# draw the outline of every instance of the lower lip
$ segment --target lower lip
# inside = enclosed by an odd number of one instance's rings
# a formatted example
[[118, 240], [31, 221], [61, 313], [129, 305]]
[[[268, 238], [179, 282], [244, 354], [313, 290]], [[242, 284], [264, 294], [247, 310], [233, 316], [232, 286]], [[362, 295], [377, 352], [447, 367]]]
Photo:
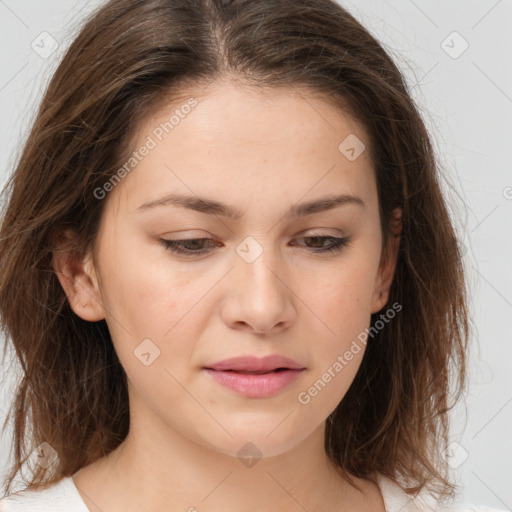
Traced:
[[273, 396], [295, 381], [304, 369], [295, 370], [289, 369], [276, 372], [271, 372], [264, 374], [251, 374], [239, 373], [232, 371], [221, 371], [205, 368], [204, 370], [212, 376], [219, 383], [247, 397], [256, 398], [263, 398]]

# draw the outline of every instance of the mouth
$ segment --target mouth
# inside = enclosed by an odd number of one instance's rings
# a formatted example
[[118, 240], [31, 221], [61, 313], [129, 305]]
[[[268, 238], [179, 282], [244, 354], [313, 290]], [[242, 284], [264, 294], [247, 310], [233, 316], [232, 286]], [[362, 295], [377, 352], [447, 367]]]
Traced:
[[263, 357], [252, 355], [245, 355], [234, 357], [203, 367], [203, 371], [215, 382], [240, 395], [251, 398], [266, 398], [276, 395], [292, 384], [306, 368], [297, 361], [279, 354], [270, 354]]
[[212, 368], [205, 368], [215, 371], [223, 371], [241, 374], [254, 375], [260, 375], [272, 373], [276, 373], [284, 371], [291, 370], [288, 368], [278, 368], [271, 370], [235, 370], [231, 369], [227, 370], [216, 370]]
[[277, 370], [291, 370], [304, 369], [303, 365], [292, 359], [278, 354], [271, 354], [264, 357], [260, 357], [249, 355], [234, 357], [227, 359], [208, 365], [207, 368], [218, 371], [221, 370], [225, 371], [246, 372], [261, 372], [265, 373]]
[[202, 368], [215, 382], [239, 395], [249, 398], [268, 398], [276, 395], [290, 386], [296, 381], [305, 368], [297, 369], [284, 368], [280, 367], [272, 370], [217, 370], [210, 368]]

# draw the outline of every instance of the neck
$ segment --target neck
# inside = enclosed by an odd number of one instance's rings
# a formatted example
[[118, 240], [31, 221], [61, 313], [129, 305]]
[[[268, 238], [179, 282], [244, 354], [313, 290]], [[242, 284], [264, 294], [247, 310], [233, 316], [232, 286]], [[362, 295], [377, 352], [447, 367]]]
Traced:
[[[213, 447], [203, 445], [160, 421], [155, 421], [155, 413], [148, 408], [137, 414], [132, 414], [129, 435], [113, 452], [76, 473], [73, 478], [83, 500], [91, 511], [114, 512], [118, 510], [151, 510], [156, 512], [178, 510], [193, 512], [204, 510], [211, 512], [225, 512], [233, 510], [250, 510], [256, 512], [351, 510], [384, 510], [382, 499], [377, 486], [369, 481], [353, 478], [360, 490], [354, 487], [341, 476], [325, 454], [324, 447], [324, 423], [292, 449], [275, 456], [258, 458], [259, 454], [253, 444], [247, 444], [238, 457], [223, 453]], [[141, 411], [139, 403], [136, 411]]]

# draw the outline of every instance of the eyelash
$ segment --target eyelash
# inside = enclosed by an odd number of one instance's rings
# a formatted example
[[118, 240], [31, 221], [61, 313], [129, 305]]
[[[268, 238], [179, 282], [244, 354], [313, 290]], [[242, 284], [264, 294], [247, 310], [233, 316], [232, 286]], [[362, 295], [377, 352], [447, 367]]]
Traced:
[[[176, 253], [191, 256], [204, 254], [210, 251], [207, 249], [201, 249], [196, 251], [183, 248], [183, 245], [192, 242], [207, 240], [214, 240], [210, 238], [198, 238], [194, 239], [174, 240], [160, 239], [160, 240], [166, 249]], [[326, 248], [322, 248], [318, 249], [312, 248], [312, 252], [317, 253], [329, 253], [333, 254], [338, 253], [349, 243], [349, 237], [340, 238], [331, 236], [312, 235], [307, 237], [301, 237], [307, 239], [315, 238], [317, 239], [330, 240], [332, 241], [331, 245]]]

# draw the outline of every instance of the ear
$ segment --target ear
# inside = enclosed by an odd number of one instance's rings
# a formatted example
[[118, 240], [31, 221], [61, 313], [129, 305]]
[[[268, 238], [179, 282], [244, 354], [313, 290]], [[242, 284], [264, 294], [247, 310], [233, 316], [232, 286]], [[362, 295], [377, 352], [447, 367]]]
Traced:
[[73, 310], [81, 318], [91, 322], [100, 320], [105, 318], [104, 309], [102, 303], [91, 251], [84, 258], [78, 249], [76, 233], [71, 230], [65, 230], [59, 234], [59, 238], [56, 242], [52, 258], [52, 265]]
[[390, 241], [386, 252], [382, 255], [376, 280], [371, 310], [372, 314], [381, 310], [388, 301], [390, 288], [393, 280], [398, 254], [400, 239], [400, 234], [402, 230], [402, 209], [398, 207], [393, 211], [390, 223], [392, 237]]

